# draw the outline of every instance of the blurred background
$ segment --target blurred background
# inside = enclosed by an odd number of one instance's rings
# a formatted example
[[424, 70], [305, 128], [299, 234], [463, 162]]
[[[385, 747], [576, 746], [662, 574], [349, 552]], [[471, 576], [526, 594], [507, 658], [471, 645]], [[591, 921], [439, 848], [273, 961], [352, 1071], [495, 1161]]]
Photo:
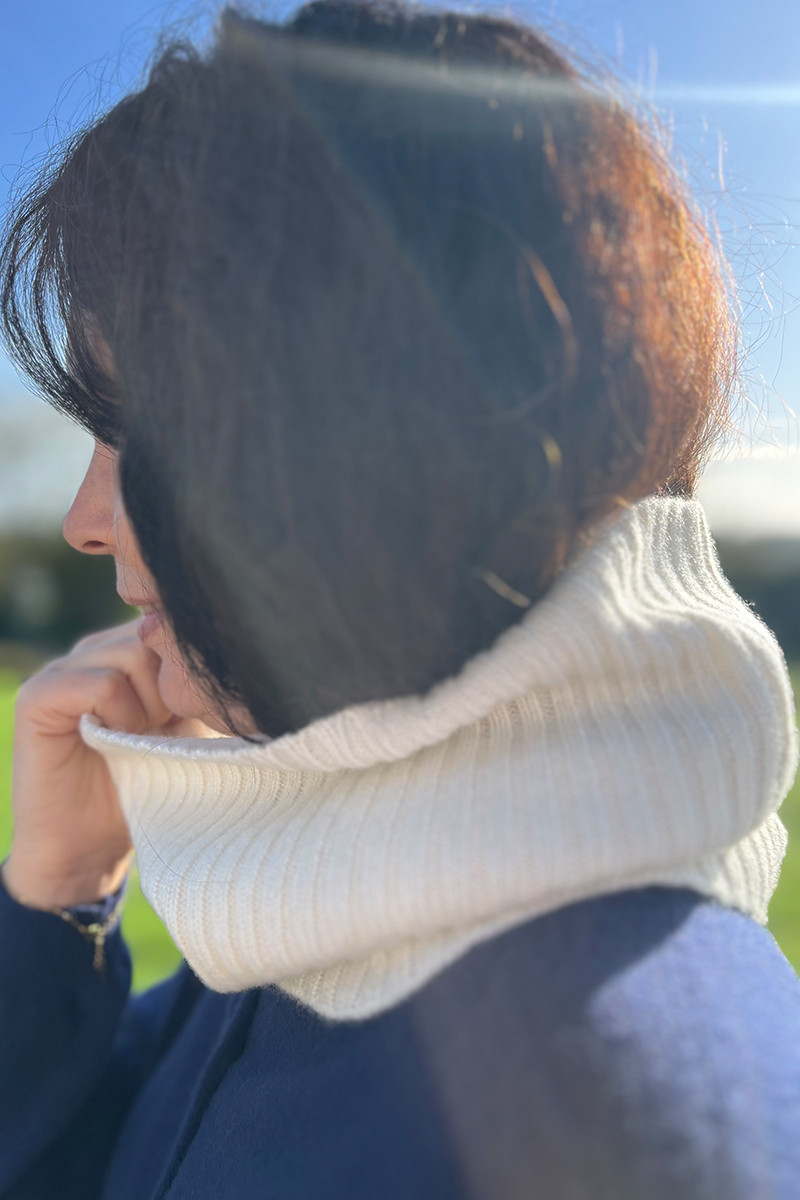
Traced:
[[[734, 415], [738, 433], [725, 443], [705, 473], [700, 490], [726, 575], [775, 632], [784, 649], [798, 691], [800, 681], [800, 254], [800, 8], [794, 0], [762, 0], [754, 23], [752, 5], [741, 0], [670, 0], [669, 5], [642, 4], [640, 0], [556, 0], [540, 4], [452, 4], [445, 7], [498, 12], [539, 23], [589, 62], [617, 75], [654, 109], [731, 264], [742, 324], [742, 397]], [[30, 394], [0, 353], [0, 857], [6, 853], [11, 833], [9, 802], [14, 695], [21, 680], [86, 632], [137, 616], [116, 598], [112, 562], [78, 555], [61, 540], [59, 526], [89, 461], [92, 445], [88, 436]], [[0, 41], [0, 202], [3, 208], [65, 137], [136, 85], [161, 32], [203, 37], [218, 5], [203, 3], [152, 4], [135, 0], [39, 0], [35, 6], [5, 6]], [[790, 833], [790, 849], [770, 912], [770, 927], [791, 963], [800, 971], [800, 845], [800, 792], [797, 785], [781, 811]], [[179, 957], [138, 892], [134, 878], [124, 924], [135, 955], [135, 986], [142, 988], [172, 969]], [[294, 5], [257, 5], [266, 16], [280, 20]]]

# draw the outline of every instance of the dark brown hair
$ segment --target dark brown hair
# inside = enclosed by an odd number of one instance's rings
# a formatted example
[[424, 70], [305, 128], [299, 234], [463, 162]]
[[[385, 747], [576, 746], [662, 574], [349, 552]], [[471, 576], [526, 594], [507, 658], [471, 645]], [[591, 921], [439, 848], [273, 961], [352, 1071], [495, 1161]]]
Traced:
[[[244, 702], [259, 729], [274, 736], [351, 703], [425, 691], [487, 646], [550, 588], [576, 539], [613, 508], [657, 491], [689, 496], [710, 446], [725, 422], [734, 370], [728, 300], [715, 249], [656, 133], [605, 84], [591, 79], [534, 29], [507, 19], [379, 1], [315, 0], [278, 26], [225, 9], [209, 51], [173, 44], [160, 54], [145, 85], [70, 142], [56, 165], [16, 207], [2, 257], [2, 316], [9, 349], [46, 397], [119, 452], [123, 499], [184, 655], [219, 702]], [[115, 380], [104, 377], [91, 346], [97, 328], [112, 350]]]

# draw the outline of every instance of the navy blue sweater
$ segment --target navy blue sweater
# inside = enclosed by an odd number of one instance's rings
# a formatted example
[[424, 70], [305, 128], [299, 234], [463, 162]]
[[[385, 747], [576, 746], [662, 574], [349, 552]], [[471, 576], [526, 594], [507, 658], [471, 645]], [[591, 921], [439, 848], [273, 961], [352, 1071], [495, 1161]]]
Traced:
[[224, 996], [207, 990], [187, 967], [142, 996], [129, 999], [130, 961], [119, 929], [109, 939], [105, 975], [92, 969], [92, 948], [67, 922], [17, 904], [0, 888], [0, 1195], [3, 1200], [419, 1200], [794, 1200], [800, 1195], [800, 982], [769, 933], [749, 918], [685, 889], [649, 887], [573, 904], [489, 940], [466, 954], [408, 1000], [382, 1015], [360, 1022], [328, 1023], [272, 986]]

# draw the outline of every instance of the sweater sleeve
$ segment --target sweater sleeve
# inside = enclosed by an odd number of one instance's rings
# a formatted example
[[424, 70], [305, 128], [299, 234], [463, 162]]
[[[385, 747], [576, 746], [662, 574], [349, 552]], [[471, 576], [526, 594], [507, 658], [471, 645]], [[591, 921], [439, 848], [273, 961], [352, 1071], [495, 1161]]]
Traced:
[[[96, 970], [94, 945], [60, 916], [22, 905], [9, 895], [0, 878], [0, 1199], [51, 1200], [55, 1196], [93, 1200], [99, 1194], [105, 1169], [125, 1114], [150, 1067], [180, 987], [180, 976], [130, 1001], [131, 960], [118, 923], [106, 936], [103, 970]], [[82, 921], [93, 914], [83, 909], [74, 913]]]

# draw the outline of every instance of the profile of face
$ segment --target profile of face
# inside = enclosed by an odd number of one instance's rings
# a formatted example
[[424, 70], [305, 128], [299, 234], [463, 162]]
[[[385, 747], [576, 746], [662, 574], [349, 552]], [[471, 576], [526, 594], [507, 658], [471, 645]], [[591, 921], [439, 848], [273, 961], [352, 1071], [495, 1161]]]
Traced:
[[63, 522], [62, 530], [65, 541], [82, 553], [97, 555], [112, 555], [115, 559], [117, 592], [126, 603], [145, 609], [148, 614], [139, 629], [140, 638], [159, 658], [157, 686], [163, 702], [176, 716], [198, 719], [217, 732], [230, 733], [229, 729], [198, 686], [194, 683], [176, 644], [168, 619], [160, 608], [157, 587], [143, 560], [133, 529], [125, 511], [119, 486], [116, 451], [95, 440], [94, 451], [84, 478]]

